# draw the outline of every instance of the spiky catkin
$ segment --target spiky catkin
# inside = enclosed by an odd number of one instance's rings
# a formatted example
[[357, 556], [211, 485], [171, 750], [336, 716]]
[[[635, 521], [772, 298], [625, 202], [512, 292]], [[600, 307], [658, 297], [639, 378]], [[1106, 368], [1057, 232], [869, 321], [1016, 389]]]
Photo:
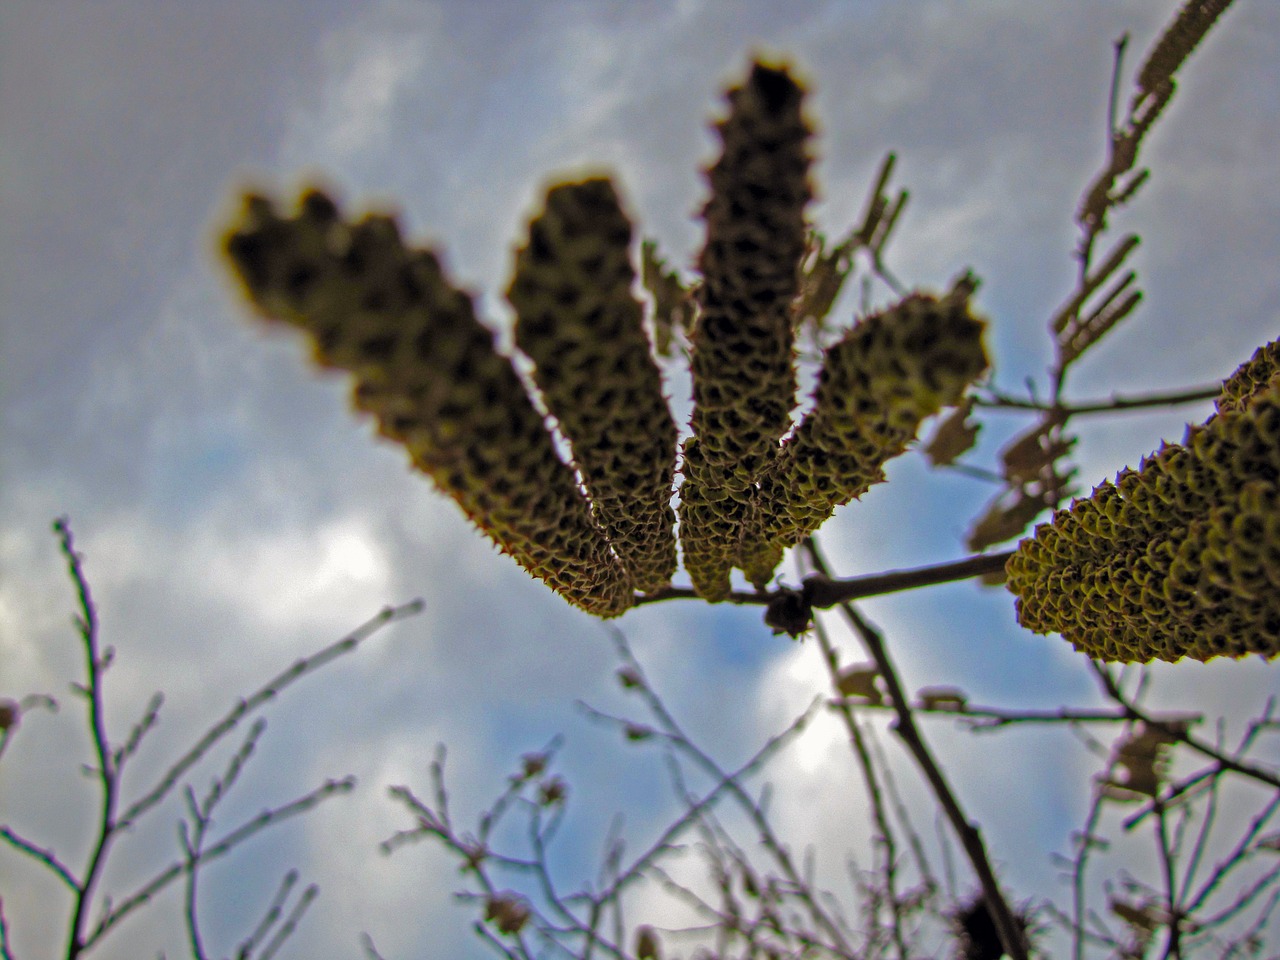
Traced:
[[1248, 361], [1242, 364], [1224, 382], [1222, 391], [1216, 402], [1217, 413], [1225, 413], [1241, 409], [1280, 376], [1280, 339], [1259, 347]]
[[729, 573], [738, 560], [738, 543], [755, 479], [775, 455], [795, 401], [794, 355], [790, 306], [798, 290], [798, 267], [805, 250], [804, 207], [809, 199], [807, 129], [801, 113], [802, 90], [785, 70], [755, 63], [746, 84], [729, 92], [730, 115], [717, 128], [723, 146], [721, 156], [708, 172], [712, 195], [704, 210], [708, 235], [698, 263], [703, 279], [699, 294], [700, 314], [692, 336], [693, 436], [685, 446], [681, 503], [681, 541], [690, 578], [699, 594], [710, 601], [722, 600], [729, 591]]
[[249, 296], [266, 319], [289, 322], [311, 335], [316, 362], [355, 374], [354, 404], [375, 416], [380, 433], [406, 447], [414, 464], [459, 504], [475, 524], [524, 567], [573, 604], [600, 617], [618, 616], [633, 602], [630, 581], [593, 518], [571, 469], [559, 459], [541, 414], [535, 409], [509, 359], [495, 352], [491, 333], [476, 319], [470, 297], [450, 284], [433, 252], [406, 249], [391, 217], [372, 216], [348, 225], [328, 197], [315, 190], [304, 194], [294, 217], [280, 216], [268, 200], [251, 195], [226, 241], [226, 251]]
[[630, 259], [631, 227], [610, 180], [592, 179], [551, 188], [542, 214], [530, 223], [528, 243], [517, 252], [515, 273], [507, 295], [517, 314], [516, 343], [536, 364], [533, 376], [548, 407], [569, 441], [599, 522], [639, 590], [650, 593], [669, 583], [676, 561], [672, 491], [677, 432], [662, 391], [661, 378], [642, 325], [643, 307], [631, 292], [636, 277]]
[[883, 463], [906, 450], [925, 418], [959, 401], [966, 387], [988, 367], [982, 341], [984, 324], [970, 313], [965, 288], [954, 293], [942, 298], [914, 293], [889, 309], [863, 319], [825, 353], [813, 407], [759, 482], [752, 520], [744, 535], [743, 555], [746, 574], [758, 586], [768, 582], [783, 550], [815, 531], [838, 506], [862, 495], [870, 486], [884, 479]]
[[1015, 593], [1019, 622], [1037, 633], [1057, 632], [1083, 652], [1098, 659], [1129, 662], [1247, 656], [1252, 652], [1269, 658], [1280, 654], [1280, 378], [1244, 388], [1274, 358], [1263, 349], [1226, 382], [1218, 413], [1202, 425], [1189, 427], [1183, 444], [1165, 444], [1135, 470], [1126, 470], [1056, 515], [1022, 543], [1007, 565], [1009, 589]]

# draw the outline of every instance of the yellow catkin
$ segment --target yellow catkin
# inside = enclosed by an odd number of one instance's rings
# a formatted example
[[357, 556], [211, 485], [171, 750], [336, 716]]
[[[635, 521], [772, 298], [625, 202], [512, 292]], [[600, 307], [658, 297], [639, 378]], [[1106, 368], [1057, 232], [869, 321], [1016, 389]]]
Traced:
[[691, 339], [694, 406], [691, 437], [684, 450], [680, 519], [685, 566], [698, 593], [708, 601], [722, 601], [729, 591], [731, 569], [737, 564], [740, 533], [748, 517], [753, 483], [775, 456], [796, 398], [791, 304], [798, 291], [798, 269], [805, 250], [804, 207], [810, 198], [808, 130], [802, 116], [802, 90], [785, 70], [756, 63], [745, 85], [729, 91], [730, 114], [717, 128], [722, 144], [721, 156], [708, 172], [712, 195], [704, 210], [708, 234], [698, 264], [703, 279], [699, 292], [699, 317]]
[[1182, 444], [1166, 444], [1134, 470], [1123, 470], [1114, 483], [1103, 483], [1086, 499], [1078, 499], [1021, 543], [1007, 567], [1020, 623], [1038, 633], [1058, 632], [1082, 652], [1102, 660], [1132, 662], [1280, 654], [1280, 379], [1265, 376], [1276, 360], [1270, 344], [1226, 381], [1217, 414], [1203, 425], [1190, 427]]
[[804, 539], [830, 517], [836, 507], [862, 495], [872, 485], [884, 479], [883, 463], [906, 450], [925, 418], [958, 401], [969, 384], [988, 367], [982, 341], [984, 324], [969, 312], [965, 287], [942, 299], [916, 293], [887, 310], [865, 318], [825, 352], [813, 407], [759, 482], [752, 520], [744, 535], [743, 558], [748, 577], [759, 586], [767, 583], [784, 549]]
[[1280, 376], [1280, 339], [1258, 348], [1249, 360], [1243, 364], [1224, 382], [1222, 392], [1216, 403], [1216, 410], [1221, 413], [1239, 409]]
[[570, 444], [598, 520], [640, 591], [652, 592], [668, 584], [676, 564], [672, 492], [677, 434], [643, 327], [643, 306], [631, 292], [636, 276], [630, 259], [631, 227], [610, 180], [592, 179], [551, 188], [543, 213], [530, 223], [528, 243], [517, 252], [515, 273], [507, 295], [517, 314], [516, 343], [535, 363], [534, 380]]
[[406, 447], [414, 464], [460, 505], [474, 523], [525, 568], [574, 605], [603, 618], [619, 615], [634, 601], [630, 581], [593, 518], [571, 469], [559, 459], [543, 418], [531, 402], [509, 359], [495, 352], [491, 333], [476, 319], [470, 297], [449, 284], [434, 253], [405, 248], [393, 219], [374, 215], [349, 225], [326, 195], [313, 190], [303, 196], [294, 217], [280, 216], [268, 200], [251, 195], [226, 240], [226, 252], [248, 295], [265, 318], [297, 325], [310, 335], [317, 363], [349, 371], [355, 376], [354, 405], [376, 417], [379, 432]]

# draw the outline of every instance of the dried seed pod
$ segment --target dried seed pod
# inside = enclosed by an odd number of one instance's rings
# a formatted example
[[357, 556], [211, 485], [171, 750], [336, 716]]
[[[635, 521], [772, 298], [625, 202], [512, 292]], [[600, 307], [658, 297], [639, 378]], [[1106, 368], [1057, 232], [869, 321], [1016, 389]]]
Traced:
[[608, 179], [593, 179], [551, 188], [543, 213], [530, 223], [528, 244], [517, 252], [515, 274], [507, 294], [517, 314], [516, 343], [535, 363], [534, 380], [570, 443], [598, 520], [640, 591], [652, 592], [668, 584], [676, 562], [672, 492], [677, 434], [642, 324], [643, 307], [631, 292], [636, 277], [630, 259], [631, 226]]
[[805, 250], [804, 208], [809, 199], [807, 129], [801, 112], [802, 90], [785, 70], [755, 63], [746, 84], [729, 92], [730, 114], [717, 128], [722, 144], [721, 156], [708, 172], [712, 195], [704, 210], [708, 234], [698, 262], [703, 279], [699, 292], [699, 316], [692, 336], [693, 448], [686, 447], [680, 533], [688, 572], [699, 595], [715, 602], [729, 593], [729, 574], [737, 559], [737, 542], [753, 482], [776, 454], [796, 397], [791, 305], [799, 290], [798, 272]]
[[762, 475], [753, 505], [754, 513], [744, 539], [753, 549], [743, 554], [747, 576], [759, 586], [767, 582], [784, 548], [799, 542], [823, 524], [836, 507], [862, 495], [873, 484], [883, 479], [883, 463], [904, 451], [925, 418], [958, 401], [968, 385], [988, 367], [982, 343], [983, 323], [970, 314], [964, 289], [940, 299], [915, 293], [890, 309], [864, 319], [825, 353], [813, 408], [784, 446], [773, 466]]
[[332, 200], [314, 190], [303, 196], [296, 216], [280, 216], [266, 199], [251, 196], [225, 243], [227, 253], [250, 298], [265, 318], [297, 325], [311, 336], [317, 362], [355, 374], [354, 406], [375, 416], [381, 433], [406, 447], [415, 466], [433, 479], [499, 547], [570, 602], [598, 616], [617, 616], [632, 604], [631, 582], [593, 519], [571, 469], [558, 458], [550, 435], [509, 360], [495, 351], [491, 333], [476, 319], [470, 297], [449, 284], [434, 253], [406, 249], [392, 218], [374, 215], [351, 225], [342, 220]]
[[1138, 471], [1122, 471], [1115, 484], [1103, 483], [1087, 499], [1077, 500], [1023, 542], [1006, 567], [1021, 624], [1038, 633], [1057, 632], [1091, 657], [1128, 662], [1246, 656], [1252, 652], [1269, 658], [1280, 654], [1280, 381], [1273, 379], [1265, 386], [1251, 386], [1246, 368], [1260, 364], [1261, 351], [1226, 382], [1218, 413], [1203, 425], [1189, 428], [1182, 445], [1167, 444], [1142, 462]]

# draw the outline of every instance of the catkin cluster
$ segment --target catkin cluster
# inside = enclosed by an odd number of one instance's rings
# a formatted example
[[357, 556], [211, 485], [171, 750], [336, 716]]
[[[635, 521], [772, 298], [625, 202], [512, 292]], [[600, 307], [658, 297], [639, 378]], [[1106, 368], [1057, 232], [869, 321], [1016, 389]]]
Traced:
[[700, 256], [699, 317], [692, 336], [693, 436], [685, 444], [681, 496], [681, 538], [687, 570], [698, 594], [714, 602], [728, 595], [730, 570], [739, 562], [739, 542], [749, 516], [755, 481], [777, 453], [779, 441], [788, 427], [796, 389], [791, 307], [799, 288], [799, 266], [805, 250], [804, 207], [810, 198], [808, 129], [802, 116], [802, 90], [785, 70], [756, 64], [745, 84], [728, 92], [730, 115], [716, 127], [722, 143], [721, 155], [708, 172], [712, 196], [705, 207], [706, 237]]
[[1276, 342], [1262, 348], [1226, 381], [1214, 415], [1203, 425], [1189, 427], [1183, 444], [1166, 444], [1134, 470], [1126, 470], [1036, 529], [1034, 537], [1024, 541], [1007, 565], [1009, 589], [1016, 594], [1019, 622], [1038, 633], [1059, 632], [1078, 649], [1098, 659], [1134, 662], [1258, 654], [1268, 658], [1280, 654], [1280, 363], [1280, 346]]
[[434, 253], [406, 249], [392, 218], [372, 215], [352, 225], [343, 221], [331, 199], [316, 191], [305, 194], [294, 217], [281, 217], [266, 199], [251, 196], [226, 243], [227, 252], [250, 297], [266, 319], [289, 322], [310, 334], [317, 363], [354, 373], [354, 405], [376, 417], [379, 432], [406, 447], [415, 466], [432, 478], [501, 549], [571, 602], [600, 617], [616, 616], [632, 604], [632, 583], [595, 520], [570, 468], [558, 457], [550, 434], [509, 360], [495, 351], [491, 333], [476, 319], [470, 297], [449, 284]]
[[528, 243], [517, 252], [515, 274], [507, 295], [517, 314], [516, 343], [536, 364], [533, 376], [548, 407], [569, 439], [597, 518], [640, 592], [654, 591], [669, 583], [676, 564], [672, 492], [677, 433], [643, 326], [643, 307], [631, 291], [636, 277], [630, 260], [631, 226], [608, 179], [592, 179], [581, 183], [560, 185], [549, 191], [544, 212], [530, 224]]
[[[633, 289], [632, 229], [609, 180], [595, 178], [553, 186], [519, 250], [507, 296], [516, 313], [515, 344], [532, 362], [532, 377], [572, 454], [562, 461], [554, 435], [509, 359], [495, 350], [491, 332], [476, 319], [471, 299], [448, 282], [434, 253], [405, 248], [393, 219], [377, 215], [349, 224], [323, 193], [307, 192], [293, 216], [283, 216], [262, 197], [250, 196], [225, 246], [250, 298], [264, 318], [291, 323], [310, 334], [317, 363], [354, 374], [354, 401], [497, 545], [571, 603], [606, 618], [669, 584], [676, 562], [672, 493], [678, 437]], [[745, 84], [728, 92], [729, 114], [717, 127], [722, 153], [710, 169], [705, 244], [698, 258], [697, 317], [690, 340], [693, 399], [691, 434], [683, 448], [679, 530], [685, 565], [697, 593], [711, 602], [726, 598], [735, 566], [764, 590], [784, 550], [814, 531], [835, 509], [883, 478], [882, 464], [912, 441], [923, 419], [955, 401], [986, 366], [979, 323], [967, 310], [968, 285], [941, 299], [917, 294], [864, 321], [826, 353], [813, 409], [787, 441], [796, 387], [793, 328], [806, 240], [809, 154], [800, 87], [785, 69], [755, 63]]]

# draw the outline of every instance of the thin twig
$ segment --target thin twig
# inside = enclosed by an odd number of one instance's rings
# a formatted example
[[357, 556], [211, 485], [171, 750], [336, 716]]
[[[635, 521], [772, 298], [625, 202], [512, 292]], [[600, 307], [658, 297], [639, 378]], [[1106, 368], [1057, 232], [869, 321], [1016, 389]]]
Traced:
[[187, 770], [196, 764], [202, 756], [246, 717], [274, 700], [283, 690], [337, 658], [353, 651], [364, 641], [389, 624], [420, 613], [424, 607], [423, 600], [416, 599], [400, 606], [385, 608], [342, 639], [312, 655], [298, 660], [246, 699], [241, 700], [162, 776], [159, 782], [126, 809], [119, 822], [119, 827], [123, 829], [135, 823], [140, 816], [163, 799]]
[[1280, 808], [1280, 793], [1276, 793], [1259, 813], [1254, 816], [1233, 848], [1218, 864], [1196, 893], [1188, 900], [1188, 912], [1198, 911], [1204, 907], [1210, 897], [1218, 888], [1232, 868], [1244, 860], [1251, 846], [1261, 831]]
[[854, 716], [851, 702], [839, 694], [840, 672], [838, 655], [821, 620], [815, 620], [814, 629], [822, 659], [837, 699], [833, 705], [844, 723], [849, 741], [862, 772], [882, 850], [883, 862], [882, 871], [892, 919], [892, 936], [900, 960], [907, 960], [908, 950], [904, 938], [902, 906], [897, 889], [897, 852], [895, 835], [889, 822], [875, 768], [862, 733]]
[[236, 955], [237, 960], [249, 960], [256, 946], [261, 943], [280, 916], [293, 888], [297, 884], [298, 876], [297, 870], [289, 870], [284, 876], [278, 889], [258, 925], [238, 947]]
[[[931, 893], [939, 889], [939, 884], [932, 871], [922, 839], [911, 820], [904, 798], [897, 785], [897, 781], [879, 738], [874, 738], [869, 742], [881, 771], [886, 794], [893, 809], [901, 828], [905, 834], [925, 890]], [[948, 856], [947, 849], [949, 845], [944, 842], [943, 857]]]
[[[824, 574], [813, 574], [803, 580], [802, 594], [806, 602], [813, 608], [828, 608], [842, 602], [978, 577], [1002, 571], [1013, 550], [994, 553], [973, 555], [960, 560], [851, 578], [834, 579]], [[699, 595], [691, 588], [669, 586], [651, 594], [637, 598], [636, 606], [671, 599], [698, 599]], [[730, 603], [768, 605], [788, 591], [779, 590], [756, 592], [733, 591], [727, 598]]]
[[[894, 729], [920, 767], [967, 854], [982, 887], [986, 904], [1006, 953], [1015, 960], [1027, 960], [1027, 950], [1024, 938], [1014, 919], [1012, 911], [1000, 888], [986, 853], [979, 827], [965, 816], [953, 792], [915, 725], [912, 711], [882, 638], [849, 603], [841, 602], [838, 607], [861, 638], [875, 662], [896, 709], [897, 722]], [[828, 568], [814, 540], [811, 536], [804, 544], [813, 566], [824, 576], [828, 576]]]
[[0, 960], [15, 960], [13, 953], [11, 952], [8, 931], [8, 927], [3, 907], [3, 899], [0, 897]]
[[360, 936], [360, 942], [369, 960], [386, 960], [378, 951], [371, 936], [366, 932], [362, 932]]
[[[727, 785], [730, 792], [740, 803], [759, 833], [762, 844], [771, 853], [788, 880], [800, 887], [804, 882], [785, 847], [781, 844], [762, 810], [739, 783], [731, 780]], [[635, 688], [668, 735], [668, 739], [713, 777], [723, 780], [725, 772], [689, 739], [661, 700], [644, 682]], [[850, 948], [838, 926], [814, 900], [810, 899], [806, 904], [813, 919], [847, 955]], [[629, 667], [640, 673], [640, 666], [619, 634], [615, 634], [615, 642]]]
[[159, 720], [159, 713], [164, 701], [163, 693], [155, 693], [152, 697], [144, 711], [143, 715], [134, 726], [124, 744], [115, 751], [113, 756], [115, 769], [120, 773], [124, 764], [137, 750], [146, 734], [150, 732], [157, 724]]
[[46, 866], [73, 891], [80, 890], [80, 884], [73, 875], [70, 869], [61, 862], [53, 851], [44, 849], [18, 835], [8, 825], [0, 825], [0, 838], [16, 849]]
[[83, 568], [83, 558], [75, 551], [73, 537], [66, 516], [54, 521], [53, 527], [76, 589], [80, 611], [77, 624], [84, 648], [87, 683], [82, 689], [87, 701], [90, 731], [97, 762], [96, 775], [102, 791], [96, 828], [87, 866], [77, 890], [68, 931], [67, 960], [75, 960], [84, 950], [83, 926], [108, 850], [117, 828], [115, 817], [119, 783], [105, 722], [102, 674], [109, 659], [99, 649], [97, 614]]
[[1107, 693], [1126, 713], [1130, 718], [1162, 732], [1172, 739], [1213, 760], [1225, 769], [1258, 781], [1280, 790], [1280, 777], [1260, 768], [1229, 756], [1185, 731], [1164, 723], [1138, 708], [1130, 698], [1126, 698], [1107, 668], [1096, 661], [1091, 661], [1092, 667]]
[[263, 829], [303, 813], [332, 796], [350, 792], [355, 786], [355, 778], [347, 777], [337, 780], [330, 780], [296, 800], [282, 806], [266, 810], [233, 830], [217, 842], [205, 849], [194, 863], [183, 861], [173, 863], [131, 894], [110, 908], [99, 921], [82, 946], [86, 951], [129, 914], [146, 904], [162, 890], [190, 869], [206, 864], [222, 856]]
[[299, 899], [271, 939], [264, 948], [259, 960], [271, 960], [296, 929], [306, 911], [316, 899], [319, 893], [318, 885], [310, 884], [303, 892]]
[[[1280, 882], [1280, 864], [1260, 877], [1253, 883], [1238, 893], [1234, 901], [1215, 915], [1201, 921], [1198, 925], [1198, 929], [1205, 930], [1211, 929], [1224, 925], [1246, 909], [1271, 887]], [[1259, 918], [1259, 922], [1265, 922], [1271, 912], [1275, 910], [1280, 891], [1276, 891]]]
[[266, 721], [259, 718], [252, 726], [241, 746], [232, 756], [223, 774], [214, 780], [202, 801], [197, 802], [193, 789], [188, 785], [184, 792], [190, 820], [179, 823], [180, 845], [186, 857], [186, 876], [185, 909], [189, 943], [195, 960], [206, 960], [198, 920], [198, 898], [199, 864], [203, 851], [206, 834], [212, 823], [213, 811], [234, 784], [255, 750], [258, 741], [265, 731]]
[[1170, 846], [1167, 827], [1167, 814], [1164, 807], [1158, 805], [1154, 822], [1164, 893], [1168, 932], [1164, 954], [1164, 960], [1181, 960], [1182, 955], [1181, 944], [1182, 918], [1177, 899], [1177, 886], [1175, 876], [1175, 855]]
[[[1196, 876], [1208, 845], [1219, 807], [1220, 789], [1223, 779], [1222, 772], [1218, 770], [1215, 775], [1209, 778], [1207, 786], [1208, 798], [1201, 824], [1190, 856], [1183, 871], [1182, 881], [1178, 893], [1180, 903], [1188, 904], [1186, 911], [1189, 916], [1196, 908], [1188, 903]], [[1155, 802], [1164, 802], [1158, 796]], [[1166, 810], [1170, 806], [1165, 804]]]
[[[946, 717], [963, 721], [967, 729], [977, 733], [991, 732], [1010, 725], [1035, 724], [1122, 723], [1133, 719], [1121, 710], [1060, 707], [1052, 710], [1018, 709], [1007, 709], [963, 703], [944, 703], [934, 706], [921, 701], [912, 703], [912, 709], [919, 715]], [[1204, 718], [1201, 714], [1165, 714], [1161, 719], [1170, 723], [1186, 722], [1195, 723]], [[859, 708], [875, 710], [893, 710], [892, 703], [858, 703]]]
[[194, 865], [200, 860], [206, 830], [210, 820], [196, 801], [193, 793], [188, 786], [186, 794], [188, 808], [194, 823], [189, 827], [186, 820], [179, 823], [180, 844], [186, 859], [186, 888], [184, 894], [184, 912], [189, 944], [194, 960], [206, 960], [198, 920], [198, 884], [199, 874]]
[[1049, 412], [1055, 409], [1061, 414], [1069, 417], [1130, 411], [1153, 408], [1164, 408], [1216, 399], [1221, 393], [1222, 387], [1219, 383], [1214, 385], [1189, 388], [1178, 391], [1131, 396], [1113, 395], [1110, 399], [1084, 402], [1076, 404], [1061, 404], [1056, 407], [1039, 401], [1021, 399], [992, 391], [986, 397], [974, 396], [974, 406], [994, 411], [1026, 411]]
[[[1076, 960], [1083, 960], [1086, 934], [1085, 923], [1086, 897], [1085, 878], [1089, 855], [1099, 842], [1095, 832], [1102, 813], [1104, 795], [1100, 786], [1094, 789], [1089, 811], [1083, 828], [1077, 838], [1078, 845], [1072, 871], [1072, 910], [1071, 928], [1073, 935], [1073, 955]], [[1104, 779], [1110, 779], [1113, 774], [1115, 763], [1112, 759]]]

